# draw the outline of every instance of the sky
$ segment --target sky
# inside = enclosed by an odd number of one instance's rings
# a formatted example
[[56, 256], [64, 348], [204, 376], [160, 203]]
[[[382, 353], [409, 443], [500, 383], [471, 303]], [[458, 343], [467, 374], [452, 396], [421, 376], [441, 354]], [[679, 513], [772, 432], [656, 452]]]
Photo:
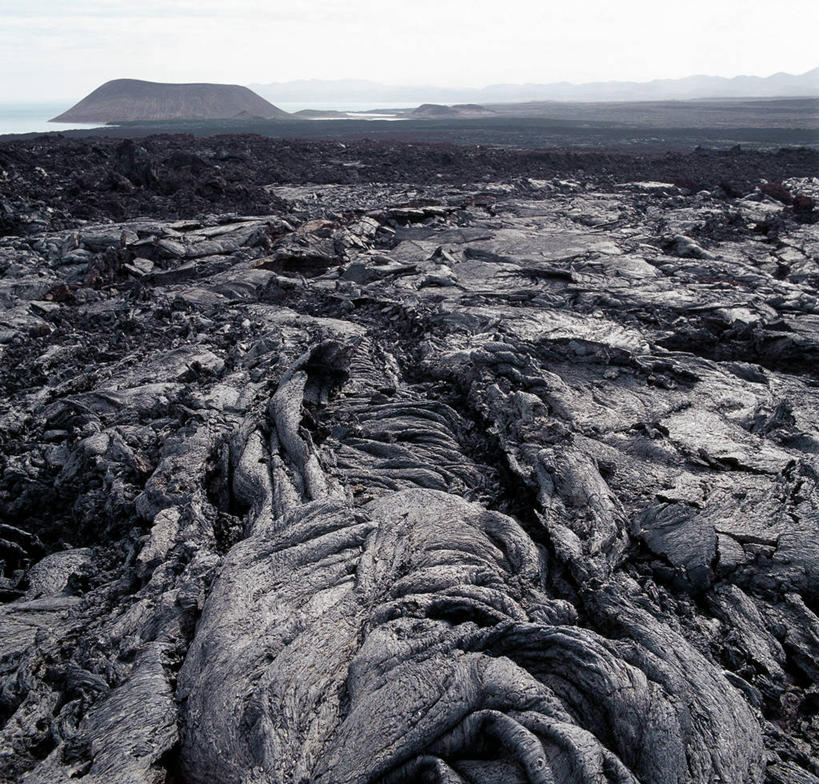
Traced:
[[170, 82], [268, 83], [301, 79], [367, 79], [389, 84], [476, 87], [499, 83], [673, 79], [693, 74], [766, 76], [777, 72], [802, 73], [818, 66], [819, 3], [814, 0], [791, 0], [780, 4], [765, 0], [692, 0], [662, 3], [657, 0], [375, 0], [131, 0], [0, 0], [0, 101], [76, 101], [110, 78], [133, 78]]

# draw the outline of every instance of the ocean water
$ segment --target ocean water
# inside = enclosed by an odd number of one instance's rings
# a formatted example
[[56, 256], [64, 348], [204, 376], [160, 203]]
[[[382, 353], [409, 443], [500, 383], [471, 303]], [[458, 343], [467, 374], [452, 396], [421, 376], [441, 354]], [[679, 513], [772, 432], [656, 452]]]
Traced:
[[376, 113], [380, 110], [390, 109], [413, 108], [411, 103], [405, 102], [401, 103], [381, 102], [375, 101], [364, 103], [345, 103], [341, 102], [335, 103], [300, 103], [271, 101], [273, 104], [284, 111], [293, 113], [308, 109], [326, 111], [340, 111], [367, 114]]
[[0, 135], [9, 134], [56, 132], [73, 129], [99, 127], [99, 123], [88, 124], [78, 123], [51, 123], [47, 121], [52, 117], [57, 116], [68, 109], [73, 104], [69, 102], [32, 102], [30, 103], [0, 103]]
[[[101, 123], [52, 123], [48, 121], [51, 117], [57, 116], [74, 104], [68, 102], [10, 103], [0, 102], [0, 135], [12, 134], [59, 132], [65, 130], [100, 127]], [[284, 102], [275, 105], [288, 112], [295, 112], [305, 109], [346, 111], [361, 113], [366, 116], [370, 114], [374, 119], [377, 115], [372, 111], [397, 108], [407, 108], [406, 104], [390, 103], [385, 104], [373, 103], [293, 103]]]

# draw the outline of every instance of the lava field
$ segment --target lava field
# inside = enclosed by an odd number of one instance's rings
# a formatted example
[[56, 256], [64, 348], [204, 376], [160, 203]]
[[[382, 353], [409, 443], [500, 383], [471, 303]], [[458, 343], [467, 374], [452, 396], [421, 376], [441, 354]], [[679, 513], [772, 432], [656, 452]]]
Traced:
[[819, 337], [819, 153], [805, 149], [634, 154], [621, 151], [523, 150], [446, 145], [161, 136], [133, 141], [44, 137], [0, 145], [0, 782], [31, 784], [393, 784], [651, 783], [802, 784], [819, 781]]

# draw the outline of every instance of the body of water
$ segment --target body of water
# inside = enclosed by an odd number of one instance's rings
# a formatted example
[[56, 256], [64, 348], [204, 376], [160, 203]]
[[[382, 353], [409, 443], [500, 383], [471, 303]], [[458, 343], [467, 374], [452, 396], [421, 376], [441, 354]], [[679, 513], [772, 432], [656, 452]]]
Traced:
[[406, 102], [400, 103], [382, 103], [376, 102], [360, 103], [303, 103], [283, 102], [279, 103], [274, 101], [272, 103], [284, 111], [292, 113], [308, 109], [324, 111], [332, 111], [353, 112], [367, 114], [376, 112], [379, 110], [391, 109], [414, 108]]
[[[100, 127], [101, 123], [52, 123], [48, 120], [66, 111], [73, 104], [67, 103], [42, 102], [40, 103], [0, 103], [0, 135], [13, 134], [59, 132], [67, 130]], [[292, 113], [306, 109], [354, 112], [365, 114], [371, 113], [375, 110], [406, 108], [406, 104], [390, 103], [385, 104], [361, 103], [296, 103], [284, 102], [276, 105], [283, 110]]]
[[0, 103], [0, 135], [7, 134], [17, 134], [37, 132], [56, 132], [73, 129], [99, 127], [99, 123], [88, 124], [80, 123], [51, 123], [47, 121], [65, 111], [73, 104], [67, 103], [39, 102], [37, 103]]

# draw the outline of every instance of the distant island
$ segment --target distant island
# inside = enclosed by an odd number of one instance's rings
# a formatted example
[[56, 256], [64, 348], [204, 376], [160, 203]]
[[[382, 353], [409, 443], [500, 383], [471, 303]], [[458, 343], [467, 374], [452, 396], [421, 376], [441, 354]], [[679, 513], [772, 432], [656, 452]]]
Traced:
[[464, 104], [446, 105], [425, 103], [412, 111], [411, 116], [415, 119], [436, 119], [459, 118], [475, 118], [496, 116], [496, 112], [485, 107], [475, 104]]
[[202, 83], [180, 84], [159, 83], [132, 79], [117, 79], [105, 83], [61, 115], [52, 118], [51, 122], [94, 122], [109, 123], [137, 121], [184, 120], [203, 120], [237, 118], [286, 118], [291, 116], [244, 86]]

